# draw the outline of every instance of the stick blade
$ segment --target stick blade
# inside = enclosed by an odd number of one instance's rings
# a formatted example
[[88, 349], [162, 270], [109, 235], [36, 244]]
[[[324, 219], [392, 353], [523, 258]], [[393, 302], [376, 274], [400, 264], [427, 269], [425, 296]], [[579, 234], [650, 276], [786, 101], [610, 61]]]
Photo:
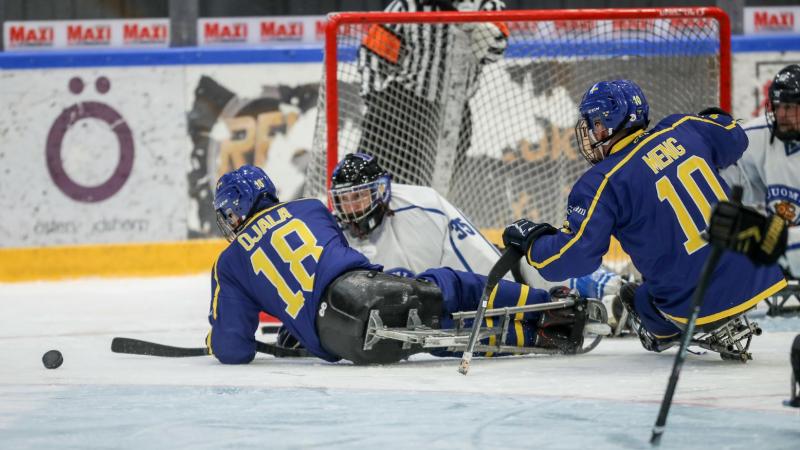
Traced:
[[184, 357], [205, 356], [209, 354], [207, 348], [192, 348], [176, 347], [135, 339], [120, 337], [116, 337], [112, 339], [111, 348], [112, 352], [117, 353], [164, 357]]

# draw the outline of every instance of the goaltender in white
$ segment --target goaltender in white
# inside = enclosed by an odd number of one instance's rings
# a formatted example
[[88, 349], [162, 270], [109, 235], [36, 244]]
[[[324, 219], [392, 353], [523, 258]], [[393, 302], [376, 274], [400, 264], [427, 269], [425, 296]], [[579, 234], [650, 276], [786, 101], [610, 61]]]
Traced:
[[[499, 252], [458, 209], [430, 187], [392, 183], [390, 174], [381, 167], [375, 157], [362, 153], [354, 153], [346, 156], [333, 170], [329, 198], [350, 245], [364, 254], [371, 262], [383, 265], [386, 272], [411, 277], [418, 273], [433, 267], [447, 267], [486, 275], [499, 258]], [[601, 297], [617, 293], [619, 277], [603, 271], [594, 274], [578, 279], [576, 284], [581, 295]], [[518, 275], [525, 284], [544, 290], [567, 282], [547, 282], [529, 265], [521, 263]], [[595, 295], [583, 292], [587, 286]], [[511, 279], [513, 274], [506, 274], [506, 279]]]

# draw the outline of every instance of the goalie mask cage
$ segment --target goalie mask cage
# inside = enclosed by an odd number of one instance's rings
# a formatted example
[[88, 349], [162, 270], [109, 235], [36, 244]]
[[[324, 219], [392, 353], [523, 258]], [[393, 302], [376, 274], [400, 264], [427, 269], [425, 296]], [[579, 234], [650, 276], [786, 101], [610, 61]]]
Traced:
[[[317, 124], [307, 174], [305, 195], [324, 199], [334, 165], [347, 153], [363, 151], [377, 155], [382, 166], [393, 174], [395, 182], [432, 186], [455, 205], [496, 243], [503, 226], [521, 217], [560, 225], [566, 214], [568, 193], [577, 178], [590, 167], [579, 152], [573, 135], [582, 94], [596, 81], [629, 78], [641, 86], [650, 105], [651, 126], [669, 114], [696, 112], [711, 105], [730, 110], [730, 27], [727, 15], [720, 8], [696, 8], [397, 13], [343, 13], [330, 15], [326, 30], [324, 74], [320, 89]], [[487, 48], [502, 46], [499, 30], [507, 32], [507, 45], [501, 57], [487, 58]], [[611, 268], [622, 269], [611, 257]]]

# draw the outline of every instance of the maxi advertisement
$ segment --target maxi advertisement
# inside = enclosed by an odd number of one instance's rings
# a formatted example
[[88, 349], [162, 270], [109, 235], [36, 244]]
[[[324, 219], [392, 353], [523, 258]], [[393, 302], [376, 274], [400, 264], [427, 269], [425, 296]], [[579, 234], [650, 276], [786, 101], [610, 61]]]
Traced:
[[[209, 50], [146, 49], [128, 57], [122, 52], [106, 57], [96, 52], [88, 57], [78, 52], [42, 55], [12, 53], [0, 54], [0, 210], [4, 211], [0, 227], [0, 247], [36, 247], [75, 244], [178, 241], [218, 236], [211, 204], [215, 180], [223, 173], [246, 162], [264, 167], [278, 186], [281, 199], [293, 199], [301, 195], [315, 123], [323, 54], [318, 49], [312, 58], [301, 51], [284, 50], [276, 60], [252, 55], [276, 50], [224, 49], [224, 58]], [[785, 64], [800, 63], [800, 37], [734, 39], [733, 78], [734, 115], [745, 120], [763, 114], [769, 81]], [[204, 58], [203, 51], [217, 56]]]

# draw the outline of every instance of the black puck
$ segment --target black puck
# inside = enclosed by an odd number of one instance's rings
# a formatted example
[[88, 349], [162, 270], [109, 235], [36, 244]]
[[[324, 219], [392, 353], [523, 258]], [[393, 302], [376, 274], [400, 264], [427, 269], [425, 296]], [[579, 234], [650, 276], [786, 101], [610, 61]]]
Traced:
[[42, 362], [47, 369], [55, 369], [61, 366], [63, 362], [63, 357], [60, 351], [56, 350], [50, 350], [45, 353], [42, 358]]

